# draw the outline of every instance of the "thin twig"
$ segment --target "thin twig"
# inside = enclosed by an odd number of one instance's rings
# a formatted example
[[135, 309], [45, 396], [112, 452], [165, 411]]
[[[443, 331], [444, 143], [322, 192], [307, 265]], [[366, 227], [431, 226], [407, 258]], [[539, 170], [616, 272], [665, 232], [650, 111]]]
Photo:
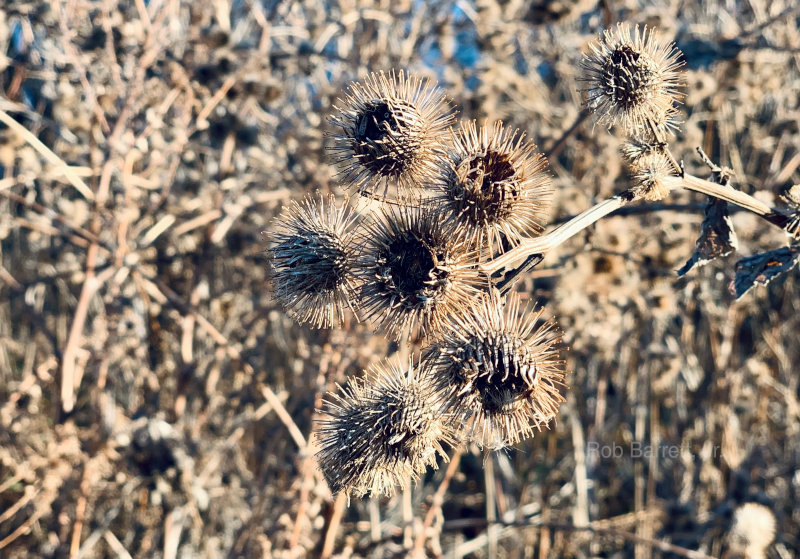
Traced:
[[0, 540], [0, 549], [3, 549], [12, 543], [17, 539], [30, 531], [32, 525], [38, 521], [40, 517], [44, 515], [46, 512], [50, 512], [50, 509], [44, 507], [38, 510], [37, 510], [22, 524], [4, 539]]
[[26, 505], [38, 495], [39, 491], [35, 490], [32, 486], [27, 486], [24, 495], [15, 503], [4, 510], [0, 515], [0, 523], [4, 522], [10, 518], [23, 507]]
[[115, 535], [110, 530], [106, 530], [103, 535], [106, 541], [117, 556], [123, 559], [132, 559], [131, 555]]
[[89, 482], [90, 468], [88, 463], [84, 468], [80, 485], [80, 495], [76, 505], [75, 518], [70, 545], [69, 556], [71, 559], [77, 557], [80, 547], [82, 530], [85, 520], [85, 515], [88, 501], [89, 491]]
[[94, 200], [94, 194], [85, 182], [74, 172], [70, 166], [37, 138], [37, 137], [4, 111], [0, 108], [0, 121], [16, 132], [51, 164], [56, 168], [54, 170], [60, 171], [82, 196], [89, 200]]
[[89, 303], [97, 291], [117, 270], [112, 267], [107, 268], [100, 274], [95, 274], [95, 266], [99, 245], [94, 243], [88, 248], [86, 266], [86, 274], [70, 329], [62, 360], [61, 396], [62, 410], [66, 413], [71, 413], [75, 403], [75, 391], [80, 383], [80, 376], [76, 378], [76, 361], [83, 330], [88, 314]]
[[303, 450], [307, 448], [307, 443], [302, 433], [293, 420], [283, 404], [274, 392], [269, 386], [264, 385], [261, 389], [262, 394], [267, 402], [272, 406], [280, 420], [283, 422], [299, 449]]
[[409, 556], [413, 558], [420, 557], [424, 557], [424, 548], [428, 532], [436, 515], [441, 509], [450, 481], [457, 471], [463, 451], [460, 447], [454, 452], [443, 478], [432, 499], [431, 505], [427, 512], [423, 522], [423, 526], [414, 544], [414, 546]]
[[655, 142], [664, 146], [663, 150], [671, 165], [672, 165], [675, 172], [678, 176], [684, 176], [684, 171], [683, 166], [679, 163], [672, 153], [665, 139], [663, 131], [660, 129], [652, 119], [648, 118], [646, 122], [649, 126]]
[[545, 151], [545, 158], [549, 161], [560, 153], [568, 140], [577, 130], [584, 121], [590, 116], [591, 112], [589, 109], [583, 108], [573, 123], [562, 135], [559, 139], [555, 141], [549, 149]]
[[496, 557], [497, 553], [498, 527], [496, 523], [497, 518], [496, 509], [495, 481], [493, 457], [490, 453], [484, 463], [485, 503], [487, 526], [487, 543], [486, 548], [488, 557]]
[[337, 495], [325, 535], [323, 546], [320, 555], [320, 559], [327, 559], [332, 555], [336, 537], [343, 513], [347, 503], [348, 498], [346, 493], [342, 492]]

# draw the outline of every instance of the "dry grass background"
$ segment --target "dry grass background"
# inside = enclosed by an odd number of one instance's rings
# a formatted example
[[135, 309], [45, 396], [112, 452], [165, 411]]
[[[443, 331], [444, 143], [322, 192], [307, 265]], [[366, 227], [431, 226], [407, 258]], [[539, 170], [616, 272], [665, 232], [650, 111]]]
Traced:
[[[0, 450], [0, 557], [402, 557], [416, 542], [431, 557], [615, 557], [736, 556], [727, 537], [737, 505], [751, 500], [767, 505], [777, 517], [778, 536], [766, 556], [783, 559], [800, 553], [800, 302], [797, 271], [734, 302], [728, 290], [736, 257], [728, 257], [677, 280], [675, 272], [691, 254], [705, 201], [686, 192], [602, 221], [549, 256], [521, 286], [524, 296], [545, 303], [565, 331], [570, 390], [552, 429], [506, 453], [488, 456], [468, 451], [454, 464], [441, 511], [424, 521], [447, 467], [392, 500], [333, 500], [309, 451], [313, 412], [323, 392], [395, 349], [358, 323], [338, 331], [314, 331], [293, 324], [271, 299], [264, 256], [270, 221], [286, 201], [316, 189], [338, 191], [324, 148], [327, 115], [346, 84], [372, 71], [400, 68], [439, 80], [466, 119], [500, 119], [523, 130], [546, 150], [557, 147], [550, 163], [558, 189], [552, 220], [556, 222], [629, 185], [617, 151], [621, 138], [584, 122], [559, 143], [580, 114], [576, 60], [602, 27], [618, 20], [657, 26], [684, 50], [688, 63], [686, 126], [672, 147], [693, 173], [706, 174], [693, 149], [702, 145], [714, 160], [734, 168], [738, 186], [771, 202], [781, 189], [800, 180], [800, 15], [790, 1], [614, 2], [344, 0], [183, 2], [168, 0], [39, 2], [19, 0], [0, 6]], [[743, 213], [734, 214], [742, 256], [785, 244], [780, 232]], [[676, 454], [631, 457], [632, 441]], [[621, 448], [619, 459], [586, 451], [594, 444]]]

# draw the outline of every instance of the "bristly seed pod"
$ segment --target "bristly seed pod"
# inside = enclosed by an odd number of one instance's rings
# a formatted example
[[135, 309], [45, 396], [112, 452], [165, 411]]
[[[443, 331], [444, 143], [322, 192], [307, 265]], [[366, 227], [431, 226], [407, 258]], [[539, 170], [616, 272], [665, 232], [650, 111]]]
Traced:
[[351, 185], [359, 193], [369, 195], [382, 185], [384, 196], [391, 181], [401, 190], [420, 185], [426, 179], [436, 175], [444, 151], [439, 140], [455, 117], [441, 91], [429, 82], [415, 77], [406, 77], [402, 71], [397, 74], [370, 74], [363, 83], [354, 83], [331, 121], [339, 130], [334, 137], [334, 145], [331, 149], [343, 183]]
[[662, 134], [675, 127], [676, 105], [681, 96], [677, 90], [683, 83], [681, 53], [673, 43], [661, 43], [646, 26], [641, 32], [636, 26], [631, 37], [630, 25], [619, 23], [615, 31], [606, 30], [598, 42], [591, 45], [591, 53], [585, 56], [581, 65], [586, 74], [582, 80], [588, 84], [584, 90], [588, 108], [596, 115], [598, 122], [612, 125], [619, 121], [628, 134], [652, 135], [654, 129]]
[[449, 169], [442, 179], [431, 184], [436, 193], [431, 201], [442, 219], [459, 229], [481, 249], [488, 248], [490, 253], [518, 244], [520, 237], [541, 232], [552, 198], [553, 191], [549, 177], [545, 171], [547, 162], [543, 155], [536, 153], [536, 146], [515, 130], [505, 129], [499, 121], [492, 127], [484, 126], [478, 129], [473, 121], [466, 124], [454, 138], [449, 159]]
[[650, 201], [656, 201], [661, 200], [669, 194], [671, 188], [665, 184], [664, 179], [673, 174], [673, 167], [668, 157], [663, 153], [655, 151], [638, 158], [635, 164], [630, 165], [633, 175], [634, 185], [632, 189], [635, 196]]
[[425, 471], [427, 466], [437, 467], [437, 455], [447, 458], [441, 443], [453, 444], [452, 431], [439, 406], [439, 400], [431, 379], [410, 365], [406, 368], [380, 365], [372, 367], [364, 380], [350, 379], [340, 393], [329, 395], [317, 435], [320, 449], [317, 456], [320, 467], [333, 493], [345, 492], [358, 497], [367, 494], [392, 496], [398, 486], [404, 486], [408, 480], [417, 480]]
[[559, 403], [563, 401], [559, 388], [565, 385], [563, 363], [559, 359], [556, 345], [560, 338], [553, 321], [539, 323], [543, 311], [519, 314], [519, 296], [512, 294], [504, 299], [495, 293], [487, 294], [465, 315], [451, 317], [441, 338], [427, 350], [423, 360], [425, 366], [437, 380], [437, 386], [449, 408], [467, 422], [471, 421], [477, 442], [491, 448], [501, 448], [532, 436], [536, 430], [540, 430], [556, 415]]
[[353, 309], [358, 299], [358, 282], [353, 271], [356, 256], [353, 227], [357, 216], [347, 204], [337, 208], [333, 196], [329, 194], [327, 204], [320, 194], [318, 197], [307, 197], [300, 203], [293, 201], [275, 222], [273, 235], [274, 243], [267, 251], [272, 266], [275, 297], [295, 320], [309, 323], [316, 328], [325, 328], [338, 325], [342, 322], [345, 308]]
[[435, 215], [418, 207], [403, 206], [397, 209], [386, 206], [373, 221], [365, 224], [361, 252], [357, 262], [357, 274], [363, 281], [361, 305], [366, 316], [376, 321], [381, 331], [391, 333], [398, 339], [418, 328], [420, 334], [428, 336], [438, 331], [444, 317], [469, 305], [481, 280], [475, 265], [476, 256], [464, 238], [443, 227]]
[[634, 136], [621, 145], [620, 152], [629, 165], [636, 166], [643, 157], [655, 153], [663, 153], [667, 144], [650, 141], [647, 137]]

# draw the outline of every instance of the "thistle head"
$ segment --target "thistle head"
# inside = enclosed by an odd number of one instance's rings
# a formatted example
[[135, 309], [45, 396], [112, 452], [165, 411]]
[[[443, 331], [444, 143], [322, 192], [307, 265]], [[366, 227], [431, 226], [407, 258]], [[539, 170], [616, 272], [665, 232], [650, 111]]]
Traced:
[[676, 105], [681, 97], [678, 90], [683, 83], [681, 53], [672, 43], [662, 43], [654, 35], [652, 29], [635, 27], [632, 33], [629, 25], [620, 22], [614, 30], [606, 30], [597, 42], [590, 45], [591, 52], [585, 56], [581, 64], [585, 74], [582, 80], [587, 84], [584, 90], [587, 107], [597, 116], [597, 121], [610, 126], [619, 122], [628, 134], [662, 135], [675, 126], [677, 110]]
[[521, 237], [541, 232], [552, 199], [553, 191], [549, 177], [545, 171], [547, 162], [543, 155], [536, 152], [536, 146], [516, 131], [505, 128], [498, 122], [492, 127], [485, 126], [478, 129], [473, 121], [465, 125], [453, 138], [447, 171], [440, 181], [434, 183], [435, 194], [432, 200], [440, 217], [460, 230], [480, 248], [487, 247], [491, 253], [507, 244], [516, 245]]
[[360, 256], [357, 265], [357, 273], [364, 283], [361, 302], [364, 314], [377, 322], [380, 330], [391, 333], [397, 338], [416, 329], [425, 336], [438, 331], [444, 319], [453, 312], [465, 307], [476, 294], [480, 279], [474, 264], [476, 258], [468, 243], [463, 238], [442, 225], [435, 215], [416, 206], [402, 206], [398, 209], [388, 207], [382, 210], [375, 220], [365, 225]]
[[564, 385], [563, 363], [559, 359], [556, 345], [560, 338], [553, 321], [541, 321], [541, 311], [521, 314], [518, 296], [513, 294], [504, 299], [496, 294], [487, 294], [464, 315], [451, 317], [440, 339], [425, 352], [424, 363], [437, 380], [437, 387], [454, 413], [467, 421], [472, 421], [478, 443], [495, 449], [531, 437], [536, 430], [541, 430], [555, 415], [562, 398], [559, 388]]
[[427, 466], [437, 467], [437, 455], [446, 456], [441, 443], [453, 443], [452, 431], [440, 410], [438, 397], [431, 378], [412, 366], [402, 367], [393, 364], [376, 366], [368, 371], [364, 380], [352, 379], [336, 394], [329, 394], [317, 434], [320, 449], [317, 455], [320, 467], [333, 493], [343, 492], [357, 496], [367, 494], [392, 496], [399, 485], [404, 487], [407, 480], [417, 480], [425, 471]]
[[336, 206], [332, 195], [327, 196], [327, 201], [320, 195], [316, 197], [308, 197], [299, 203], [292, 201], [275, 222], [273, 228], [273, 244], [267, 251], [273, 272], [274, 296], [293, 318], [300, 322], [309, 322], [313, 327], [326, 328], [342, 323], [345, 308], [352, 308], [358, 297], [358, 281], [354, 273], [355, 256], [354, 233], [355, 214], [348, 205]]
[[413, 77], [406, 77], [402, 71], [397, 74], [371, 74], [361, 83], [354, 83], [330, 120], [337, 129], [332, 150], [334, 160], [339, 168], [342, 181], [361, 194], [370, 194], [380, 187], [386, 192], [390, 183], [396, 183], [401, 190], [417, 186], [428, 178], [436, 175], [443, 150], [439, 140], [454, 118], [443, 93], [428, 81]]

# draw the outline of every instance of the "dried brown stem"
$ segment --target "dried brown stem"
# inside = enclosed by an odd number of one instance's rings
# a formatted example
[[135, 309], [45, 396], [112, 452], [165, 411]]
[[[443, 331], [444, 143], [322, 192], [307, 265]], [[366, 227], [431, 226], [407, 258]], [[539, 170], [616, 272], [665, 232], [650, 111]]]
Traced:
[[70, 413], [74, 409], [75, 399], [75, 390], [79, 385], [82, 372], [76, 368], [78, 353], [80, 346], [83, 330], [88, 314], [89, 303], [99, 288], [117, 271], [113, 268], [107, 268], [99, 275], [95, 273], [95, 267], [99, 245], [94, 243], [88, 248], [86, 264], [86, 274], [79, 298], [62, 358], [61, 395], [62, 410], [66, 413]]
[[60, 171], [82, 196], [89, 200], [94, 200], [94, 193], [66, 162], [65, 162], [26, 128], [0, 108], [0, 121], [18, 134], [53, 166], [55, 170]]
[[342, 516], [347, 504], [348, 500], [346, 493], [342, 492], [337, 495], [324, 540], [323, 546], [320, 555], [320, 559], [328, 559], [332, 555], [336, 537], [341, 521]]
[[[682, 166], [676, 160], [666, 143], [664, 151], [675, 169], [677, 176], [664, 178], [664, 183], [673, 189], [681, 187], [727, 201], [759, 216], [773, 224], [785, 230], [791, 221], [791, 217], [783, 214], [744, 192], [736, 190], [728, 185], [722, 185], [715, 182], [696, 177], [685, 172]], [[706, 155], [700, 147], [698, 152], [705, 163], [714, 170], [719, 169]]]
[[727, 186], [720, 185], [710, 181], [687, 174], [683, 177], [667, 177], [663, 181], [673, 188], [681, 187], [727, 201], [755, 214], [783, 229], [790, 223], [791, 218], [757, 199], [743, 192]]
[[440, 510], [450, 482], [457, 470], [463, 450], [458, 448], [454, 453], [450, 460], [448, 467], [440, 484], [433, 496], [431, 506], [427, 512], [423, 522], [423, 526], [414, 544], [414, 546], [409, 556], [413, 558], [420, 557], [425, 557], [424, 548], [428, 531], [433, 523], [433, 519]]
[[486, 263], [480, 265], [481, 270], [490, 275], [504, 268], [510, 269], [513, 264], [521, 262], [531, 255], [542, 254], [561, 244], [576, 234], [602, 218], [631, 202], [635, 197], [629, 189], [601, 202], [578, 215], [569, 221], [557, 227], [548, 233], [538, 237], [524, 240], [520, 245]]
[[[549, 232], [536, 238], [527, 239], [514, 248], [488, 262], [479, 265], [480, 269], [489, 276], [506, 268], [513, 274], [513, 266], [518, 266], [530, 256], [546, 253], [602, 218], [626, 205], [635, 199], [631, 191], [626, 190], [590, 208]], [[786, 215], [753, 197], [738, 190], [687, 174], [681, 176], [670, 176], [663, 179], [664, 183], [672, 189], [683, 188], [725, 200], [755, 214], [786, 231], [791, 222], [791, 217]]]

